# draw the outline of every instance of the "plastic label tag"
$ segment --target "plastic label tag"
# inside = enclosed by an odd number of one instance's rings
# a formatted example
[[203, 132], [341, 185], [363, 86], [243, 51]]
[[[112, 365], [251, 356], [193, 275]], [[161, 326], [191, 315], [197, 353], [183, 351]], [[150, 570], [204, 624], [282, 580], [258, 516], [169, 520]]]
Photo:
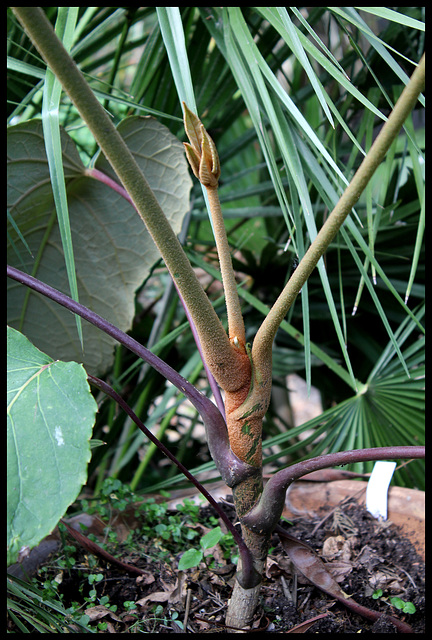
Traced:
[[367, 486], [366, 495], [366, 508], [375, 518], [385, 520], [387, 519], [388, 489], [396, 466], [396, 462], [382, 461], [375, 462], [375, 464]]

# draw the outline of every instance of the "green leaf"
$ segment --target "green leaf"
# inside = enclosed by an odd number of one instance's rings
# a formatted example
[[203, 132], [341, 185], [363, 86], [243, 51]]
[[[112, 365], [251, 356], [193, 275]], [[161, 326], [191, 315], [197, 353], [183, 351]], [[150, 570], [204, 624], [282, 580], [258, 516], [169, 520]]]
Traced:
[[[135, 309], [134, 299], [135, 291], [147, 277], [160, 255], [135, 209], [128, 201], [105, 184], [85, 175], [76, 147], [69, 136], [62, 130], [63, 163], [66, 183], [80, 302], [106, 318], [124, 331], [130, 330]], [[34, 120], [9, 128], [9, 158], [8, 195], [10, 212], [33, 254], [37, 256], [35, 262], [28, 254], [22, 258], [28, 272], [61, 291], [68, 292], [68, 283], [59, 231], [52, 194], [40, 121]], [[112, 362], [114, 341], [91, 325], [83, 322], [84, 354], [77, 338], [74, 317], [69, 312], [10, 281], [8, 299], [8, 323], [22, 331], [41, 349], [57, 359], [82, 361], [91, 373], [104, 372]], [[183, 218], [188, 209], [191, 183], [182, 146], [167, 128], [151, 118], [131, 117], [122, 121], [118, 129], [140, 165], [175, 231], [179, 232]], [[115, 179], [112, 169], [104, 158], [100, 156], [95, 167]], [[11, 246], [7, 248], [9, 264], [23, 268]], [[10, 227], [10, 238], [18, 244], [16, 232]]]
[[[377, 37], [363, 20], [357, 12], [354, 7], [331, 7], [331, 11], [356, 26], [362, 34], [404, 84], [408, 84], [409, 77], [402, 68], [395, 60], [386, 48], [400, 55], [398, 51]], [[419, 100], [424, 106], [424, 97], [421, 93]], [[408, 61], [413, 64], [411, 60], [403, 56]]]
[[402, 610], [405, 604], [405, 603], [401, 598], [397, 597], [391, 597], [390, 600], [391, 604], [396, 608], [400, 610], [401, 608]]
[[404, 15], [403, 14], [385, 7], [365, 7], [355, 7], [360, 10], [385, 19], [387, 20], [396, 22], [398, 24], [404, 25], [409, 28], [417, 29], [421, 31], [425, 31], [425, 24], [420, 21]]
[[278, 7], [271, 7], [267, 8], [261, 7], [260, 11], [281, 34], [285, 41], [289, 46], [293, 53], [304, 69], [315, 92], [322, 108], [332, 127], [335, 127], [332, 118], [324, 96], [323, 88], [310, 64], [297, 34], [297, 30], [290, 18], [286, 8]]
[[222, 536], [222, 532], [219, 526], [213, 529], [203, 536], [200, 540], [200, 544], [203, 550], [209, 549], [213, 547], [218, 543]]
[[[63, 167], [60, 130], [59, 107], [62, 91], [62, 86], [49, 67], [47, 68], [43, 92], [42, 115], [42, 120], [45, 144], [51, 181], [64, 254], [71, 297], [79, 303], [74, 256]], [[65, 48], [69, 51], [72, 44], [75, 26], [79, 8], [59, 7], [55, 29]], [[74, 316], [80, 341], [82, 344], [82, 325], [80, 316]]]
[[180, 11], [178, 7], [156, 7], [157, 15], [162, 35], [169, 59], [171, 70], [179, 97], [181, 103], [184, 101], [191, 110], [195, 113], [197, 113], [194, 90], [189, 66], [189, 62], [185, 44], [185, 39]]
[[[291, 442], [303, 432], [311, 433], [305, 439], [290, 445], [264, 460], [266, 465], [283, 456], [291, 455], [296, 451], [314, 443], [314, 448], [310, 450], [309, 455], [315, 456], [325, 452], [371, 447], [386, 446], [390, 442], [397, 445], [423, 444], [425, 439], [425, 397], [424, 366], [425, 358], [424, 339], [421, 335], [404, 350], [402, 359], [408, 369], [410, 378], [406, 376], [399, 358], [401, 347], [417, 329], [417, 322], [421, 320], [424, 314], [424, 307], [417, 311], [415, 320], [406, 318], [395, 333], [396, 347], [391, 340], [383, 351], [367, 380], [358, 393], [304, 424], [263, 443], [263, 449], [280, 446], [285, 442]], [[410, 463], [408, 472], [402, 468], [396, 472], [397, 483], [403, 486], [413, 481], [418, 488], [424, 489], [424, 460], [417, 460]], [[372, 463], [360, 464], [356, 465], [351, 469], [360, 472], [370, 471]]]
[[178, 570], [182, 571], [199, 565], [203, 557], [203, 552], [198, 549], [188, 549], [182, 556], [179, 562], [178, 566]]
[[[187, 51], [186, 49], [185, 36], [180, 12], [178, 7], [157, 7], [156, 10], [161, 33], [170, 63], [170, 68], [179, 99], [182, 104], [184, 101], [188, 108], [198, 115], [198, 112]], [[213, 229], [213, 226], [206, 188], [200, 184], [203, 196], [206, 203], [207, 211], [209, 219]]]
[[8, 564], [15, 562], [21, 549], [34, 547], [52, 530], [68, 507], [76, 498], [87, 478], [87, 465], [90, 459], [90, 448], [89, 444], [97, 408], [96, 402], [90, 392], [85, 370], [78, 363], [54, 361], [36, 348], [21, 334], [12, 328], [8, 328], [7, 379], [8, 402], [7, 440], [7, 520]]
[[416, 612], [416, 608], [414, 604], [411, 602], [406, 602], [405, 604], [404, 602], [403, 611], [404, 613], [413, 614]]

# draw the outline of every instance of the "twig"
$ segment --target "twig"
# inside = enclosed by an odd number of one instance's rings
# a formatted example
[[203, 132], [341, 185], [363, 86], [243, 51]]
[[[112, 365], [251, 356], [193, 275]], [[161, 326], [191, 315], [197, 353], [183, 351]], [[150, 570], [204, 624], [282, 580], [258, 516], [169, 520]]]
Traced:
[[183, 622], [183, 628], [186, 629], [188, 622], [190, 607], [192, 592], [190, 588], [187, 588], [185, 611]]
[[[322, 520], [318, 522], [311, 533], [312, 537], [316, 532], [327, 520], [329, 518], [334, 514], [335, 510], [339, 507], [341, 503], [339, 503], [328, 513], [326, 515]], [[348, 499], [355, 498], [359, 497], [362, 493], [366, 491], [366, 487], [361, 487], [357, 492], [351, 495], [344, 499], [345, 502]]]

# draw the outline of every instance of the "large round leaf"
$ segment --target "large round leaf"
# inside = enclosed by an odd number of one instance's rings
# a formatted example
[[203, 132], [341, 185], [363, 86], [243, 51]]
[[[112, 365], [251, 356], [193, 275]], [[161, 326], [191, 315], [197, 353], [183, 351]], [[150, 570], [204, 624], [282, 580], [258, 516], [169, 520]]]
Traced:
[[87, 465], [90, 459], [90, 439], [97, 409], [97, 405], [90, 391], [85, 371], [80, 364], [73, 362], [56, 362], [33, 346], [22, 334], [8, 326], [7, 349], [7, 383], [8, 401], [7, 424], [7, 525], [8, 565], [16, 560], [20, 550], [33, 547], [53, 529], [68, 507], [76, 498], [87, 477]]
[[[85, 175], [78, 153], [70, 137], [62, 130], [61, 134], [70, 219], [80, 301], [125, 331], [130, 329], [134, 313], [134, 294], [160, 256], [141, 219], [133, 207], [120, 195], [104, 184]], [[51, 189], [41, 122], [33, 120], [8, 129], [8, 206], [12, 216], [34, 257], [26, 251], [15, 230], [11, 228], [8, 255], [8, 262], [28, 272], [65, 293], [69, 293], [64, 257]], [[111, 365], [113, 354], [113, 340], [87, 323], [83, 322], [84, 354], [81, 349], [73, 315], [15, 282], [9, 281], [8, 322], [29, 337], [35, 345], [55, 358], [82, 361], [89, 371], [100, 374]], [[130, 117], [121, 122], [118, 128], [146, 176], [175, 232], [179, 232], [183, 218], [188, 209], [191, 182], [181, 143], [162, 125], [152, 118]], [[115, 177], [106, 160], [100, 156], [95, 167]], [[20, 258], [16, 255], [15, 248], [19, 248]], [[35, 264], [36, 255], [40, 261]]]

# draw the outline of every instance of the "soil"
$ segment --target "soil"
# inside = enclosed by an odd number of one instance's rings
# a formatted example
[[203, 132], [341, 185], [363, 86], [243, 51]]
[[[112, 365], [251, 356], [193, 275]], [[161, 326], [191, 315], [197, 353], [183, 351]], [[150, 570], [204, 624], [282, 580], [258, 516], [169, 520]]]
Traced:
[[[390, 522], [381, 523], [371, 517], [363, 506], [351, 499], [335, 509], [323, 509], [314, 519], [294, 518], [288, 532], [309, 544], [326, 563], [344, 592], [361, 605], [382, 613], [378, 621], [372, 622], [355, 614], [335, 599], [323, 593], [294, 572], [277, 536], [273, 538], [266, 576], [262, 586], [262, 599], [252, 627], [252, 631], [284, 633], [296, 626], [311, 621], [293, 632], [326, 633], [398, 633], [387, 616], [392, 615], [408, 623], [415, 633], [424, 633], [425, 601], [424, 563], [409, 540]], [[106, 622], [105, 628], [97, 632], [127, 633], [132, 632], [170, 633], [177, 632], [206, 633], [230, 631], [224, 625], [227, 603], [232, 590], [235, 568], [215, 546], [208, 557], [217, 561], [216, 569], [208, 570], [203, 562], [197, 567], [184, 571], [177, 570], [180, 553], [161, 560], [155, 559], [155, 546], [161, 542], [138, 539], [126, 547], [119, 543], [113, 552], [118, 558], [143, 570], [143, 576], [129, 574], [98, 558], [92, 558], [86, 550], [79, 548], [74, 555], [76, 563], [70, 573], [63, 570], [59, 587], [66, 608], [83, 598], [83, 588], [91, 564], [91, 573], [101, 573], [104, 578], [87, 589], [95, 588], [99, 598], [109, 596], [109, 606], [118, 605], [114, 614], [107, 606], [95, 603], [83, 608], [97, 629], [98, 620]], [[406, 603], [413, 603], [417, 611], [412, 614], [402, 612], [389, 602], [394, 595]], [[206, 522], [214, 512], [210, 506], [201, 507], [199, 522]], [[227, 514], [234, 520], [236, 511], [225, 501]], [[382, 589], [382, 596], [375, 599], [371, 596], [378, 589]], [[56, 567], [52, 555], [46, 567]], [[43, 579], [48, 579], [46, 568]]]

